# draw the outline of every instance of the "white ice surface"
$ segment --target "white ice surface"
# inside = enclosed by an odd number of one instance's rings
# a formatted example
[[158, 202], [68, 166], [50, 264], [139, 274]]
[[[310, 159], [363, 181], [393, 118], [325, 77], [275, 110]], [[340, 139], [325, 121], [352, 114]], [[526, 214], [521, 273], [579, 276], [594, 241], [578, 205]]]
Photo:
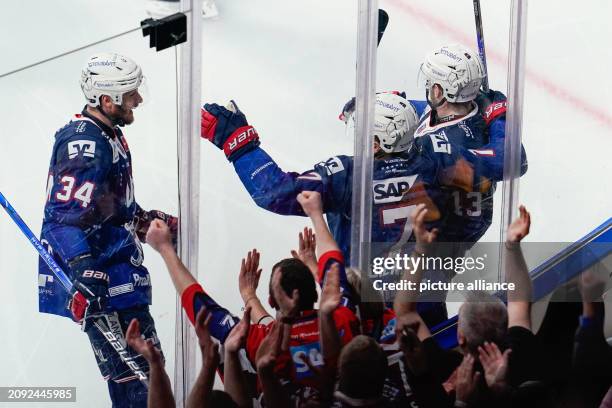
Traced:
[[[220, 18], [203, 24], [203, 100], [223, 103], [234, 98], [261, 135], [262, 145], [284, 170], [302, 171], [333, 155], [350, 153], [353, 146], [337, 116], [344, 102], [355, 93], [356, 2], [348, 0], [272, 1], [218, 0]], [[527, 55], [528, 79], [526, 84], [524, 142], [529, 158], [529, 172], [521, 179], [520, 200], [534, 213], [531, 241], [574, 241], [610, 217], [610, 165], [612, 110], [606, 100], [612, 93], [608, 69], [612, 62], [608, 40], [612, 33], [608, 20], [612, 6], [605, 0], [579, 2], [530, 2]], [[78, 84], [80, 66], [90, 53], [111, 49], [131, 56], [143, 66], [154, 99], [136, 111], [136, 122], [125, 130], [133, 155], [137, 199], [143, 207], [177, 211], [176, 119], [174, 49], [155, 54], [139, 31], [0, 80], [0, 116], [2, 144], [0, 151], [0, 188], [37, 234], [40, 228], [48, 163], [55, 130], [84, 105]], [[52, 385], [77, 386], [78, 406], [110, 406], [105, 385], [99, 375], [86, 337], [71, 321], [37, 313], [37, 259], [31, 247], [6, 215], [0, 217], [0, 386]], [[254, 246], [262, 252], [261, 298], [265, 299], [270, 267], [297, 244], [297, 231], [308, 224], [304, 218], [276, 216], [255, 206], [221, 152], [207, 143], [202, 143], [199, 279], [212, 296], [235, 313], [241, 311], [236, 280], [241, 257]], [[104, 5], [94, 0], [3, 1], [0, 10], [0, 74], [133, 28], [145, 17], [145, 0], [105, 0]], [[377, 89], [405, 89], [410, 97], [422, 99], [422, 91], [416, 88], [416, 75], [421, 58], [432, 48], [443, 43], [462, 42], [475, 47], [471, 2], [380, 0], [392, 19], [379, 49]], [[491, 87], [505, 91], [510, 1], [482, 0]], [[153, 312], [172, 378], [175, 304], [174, 290], [158, 255], [147, 249], [145, 262], [152, 275], [154, 290]], [[501, 199], [497, 197], [496, 223], [484, 238], [493, 241], [499, 238], [498, 216]]]

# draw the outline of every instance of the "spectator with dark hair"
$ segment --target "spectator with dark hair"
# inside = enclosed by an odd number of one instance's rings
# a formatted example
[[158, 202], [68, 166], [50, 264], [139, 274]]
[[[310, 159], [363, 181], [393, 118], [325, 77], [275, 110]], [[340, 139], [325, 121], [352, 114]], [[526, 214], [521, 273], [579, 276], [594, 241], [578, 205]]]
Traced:
[[337, 390], [334, 394], [337, 400], [341, 401], [343, 406], [357, 407], [382, 407], [387, 406], [383, 396], [383, 389], [387, 375], [387, 359], [382, 349], [373, 338], [363, 335], [359, 335], [343, 348], [340, 356], [338, 373], [339, 377]]
[[[315, 282], [309, 269], [299, 260], [292, 259], [279, 262], [272, 270], [271, 282], [278, 280], [282, 292], [271, 290], [270, 303], [277, 311], [277, 319], [290, 325], [289, 347], [278, 356], [274, 372], [283, 381], [289, 395], [296, 400], [303, 401], [307, 395], [317, 391], [313, 373], [303, 361], [303, 355], [310, 356], [314, 366], [321, 365], [318, 322], [318, 315], [314, 307], [317, 297]], [[210, 317], [210, 335], [223, 344], [239, 320], [228, 311], [216, 303], [202, 288], [181, 262], [171, 244], [168, 228], [163, 222], [153, 221], [147, 235], [147, 242], [160, 253], [166, 264], [176, 289], [181, 295], [182, 305], [193, 324], [199, 310], [205, 307]], [[351, 307], [350, 299], [344, 298], [343, 305], [334, 310], [334, 320], [343, 344], [347, 344], [358, 331], [359, 323]], [[272, 321], [265, 324], [254, 324], [250, 326], [246, 343], [247, 356], [253, 370], [257, 351], [270, 330]], [[327, 251], [331, 253], [321, 257], [319, 264], [320, 275], [324, 275], [325, 271], [331, 264], [343, 260], [339, 251]], [[288, 310], [295, 306], [295, 312]]]
[[278, 305], [272, 289], [272, 284], [274, 273], [281, 273], [280, 284], [286, 294], [292, 296], [298, 296], [298, 306], [300, 311], [312, 310], [318, 299], [316, 287], [316, 283], [309, 269], [301, 260], [293, 258], [286, 258], [276, 263], [272, 268], [272, 275], [270, 280], [269, 293], [269, 302], [271, 307], [278, 310]]

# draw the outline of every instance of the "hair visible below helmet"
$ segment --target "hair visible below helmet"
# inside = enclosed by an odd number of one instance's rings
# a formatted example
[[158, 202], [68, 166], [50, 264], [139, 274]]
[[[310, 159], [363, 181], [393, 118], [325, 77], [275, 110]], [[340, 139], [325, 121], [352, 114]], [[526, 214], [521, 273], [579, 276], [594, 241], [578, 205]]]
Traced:
[[99, 53], [90, 57], [83, 68], [81, 76], [81, 88], [89, 106], [94, 108], [100, 105], [100, 98], [103, 94], [109, 96], [115, 105], [121, 105], [123, 101], [123, 95], [140, 87], [144, 80], [141, 68], [134, 61], [127, 57], [114, 53]]
[[409, 150], [413, 143], [414, 139], [414, 133], [418, 124], [418, 117], [416, 111], [407, 99], [393, 93], [379, 93], [376, 98], [375, 107], [374, 135], [378, 140], [381, 149], [387, 153], [395, 153]]
[[457, 103], [471, 101], [475, 99], [481, 86], [485, 76], [482, 62], [477, 54], [468, 48], [457, 44], [442, 47], [429, 54], [421, 65], [420, 69], [418, 82], [425, 87], [426, 91], [430, 93], [433, 86], [437, 84], [442, 88], [443, 94], [447, 101]]
[[[279, 272], [282, 273], [280, 284], [285, 293], [289, 296], [292, 296], [293, 290], [297, 289], [299, 293], [299, 308], [301, 311], [314, 309], [314, 305], [318, 298], [316, 287], [316, 283], [312, 274], [306, 265], [298, 259], [288, 258], [280, 261], [272, 267], [272, 274], [279, 268]], [[272, 307], [277, 308], [276, 301], [274, 298], [271, 285], [273, 275], [270, 278], [270, 283], [269, 294]]]

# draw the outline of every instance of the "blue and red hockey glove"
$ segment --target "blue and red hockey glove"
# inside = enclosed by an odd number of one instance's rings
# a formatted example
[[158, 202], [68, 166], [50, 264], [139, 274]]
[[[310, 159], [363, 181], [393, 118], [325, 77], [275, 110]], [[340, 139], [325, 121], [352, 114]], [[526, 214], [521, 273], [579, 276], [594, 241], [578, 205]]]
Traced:
[[226, 108], [216, 104], [205, 104], [201, 112], [201, 134], [202, 138], [206, 139], [225, 152], [227, 158], [231, 162], [250, 150], [259, 145], [259, 137], [254, 127], [249, 125], [245, 116], [238, 108], [233, 99]]
[[106, 273], [96, 269], [92, 257], [89, 254], [78, 257], [69, 263], [72, 273], [75, 278], [73, 284], [73, 293], [68, 305], [73, 317], [73, 320], [79, 323], [83, 322], [83, 330], [87, 331], [88, 318], [104, 314], [108, 301], [108, 289], [109, 279]]

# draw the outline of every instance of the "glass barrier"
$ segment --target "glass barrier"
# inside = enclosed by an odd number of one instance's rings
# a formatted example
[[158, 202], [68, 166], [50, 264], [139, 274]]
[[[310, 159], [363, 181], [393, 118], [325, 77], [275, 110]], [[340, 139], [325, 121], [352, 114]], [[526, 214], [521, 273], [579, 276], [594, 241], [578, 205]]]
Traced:
[[[576, 300], [570, 289], [558, 288], [582, 272], [589, 264], [592, 276], [602, 279], [607, 291], [612, 287], [612, 265], [610, 232], [612, 228], [611, 210], [612, 197], [606, 175], [612, 171], [608, 153], [612, 148], [612, 141], [609, 136], [609, 126], [612, 122], [612, 110], [608, 105], [598, 103], [598, 99], [610, 92], [612, 85], [609, 81], [592, 80], [607, 76], [605, 65], [612, 61], [610, 53], [601, 53], [603, 33], [610, 31], [604, 13], [591, 13], [575, 4], [567, 4], [555, 10], [555, 24], [544, 25], [534, 23], [548, 18], [550, 10], [538, 2], [530, 2], [528, 14], [529, 23], [526, 35], [526, 71], [523, 140], [529, 159], [529, 170], [521, 179], [519, 199], [532, 213], [534, 227], [526, 239], [526, 259], [531, 270], [537, 273], [540, 283], [536, 288], [545, 287], [550, 289], [536, 291], [537, 296], [558, 301]], [[555, 267], [544, 261], [551, 257], [562, 265]], [[609, 320], [606, 326], [606, 336], [612, 336], [612, 327]], [[604, 295], [608, 311], [612, 298]], [[576, 256], [581, 257], [581, 262], [570, 262]], [[580, 75], [586, 70], [588, 75]]]
[[3, 35], [0, 41], [0, 48], [4, 53], [0, 66], [0, 74], [18, 69], [36, 62], [61, 55], [77, 48], [134, 30], [139, 31], [139, 21], [150, 17], [156, 10], [150, 6], [154, 3], [147, 0], [137, 0], [126, 2], [119, 0], [111, 0], [102, 6], [95, 2], [83, 2], [76, 0], [70, 0], [59, 3], [53, 2], [41, 2], [36, 4], [36, 12], [32, 13], [31, 5], [23, 2], [18, 2], [3, 8], [3, 32], [11, 35]]
[[[338, 117], [344, 105], [355, 93], [357, 5], [352, 1], [330, 2], [316, 0], [306, 3], [284, 2], [280, 1], [224, 3], [220, 20], [203, 26], [203, 62], [202, 97], [205, 103], [216, 103], [222, 106], [233, 100], [259, 134], [260, 150], [246, 153], [232, 164], [219, 149], [207, 141], [202, 141], [200, 213], [200, 267], [199, 280], [210, 296], [241, 318], [238, 282], [241, 260], [254, 247], [261, 253], [260, 266], [263, 270], [257, 294], [266, 306], [272, 266], [282, 259], [291, 257], [290, 250], [298, 248], [298, 233], [311, 224], [309, 218], [278, 215], [300, 212], [296, 199], [299, 189], [314, 189], [321, 178], [346, 174], [345, 162], [353, 153], [353, 134], [345, 134], [345, 125]], [[336, 202], [336, 223], [344, 217], [350, 217], [351, 202], [350, 198]], [[317, 171], [300, 179], [296, 178], [300, 173], [311, 171], [316, 165]], [[350, 183], [332, 187], [350, 190]], [[351, 243], [348, 233], [344, 245]]]
[[[433, 103], [454, 98], [475, 101], [456, 111], [437, 109], [433, 118], [427, 102], [427, 92], [437, 75], [452, 79], [448, 71], [463, 63], [471, 72], [462, 75], [475, 75], [479, 69], [474, 61], [478, 51], [473, 4], [439, 1], [425, 3], [381, 0], [378, 6], [388, 12], [389, 22], [378, 48], [376, 90], [380, 93], [403, 93], [412, 104], [418, 117], [413, 147], [401, 154], [396, 151], [386, 155], [389, 164], [374, 171], [374, 206], [372, 249], [374, 261], [412, 251], [414, 238], [410, 218], [420, 202], [426, 204], [428, 211], [426, 219], [428, 228], [439, 228], [438, 241], [451, 243], [438, 248], [440, 257], [462, 257], [471, 247], [473, 253], [467, 252], [468, 257], [478, 258], [485, 251], [488, 255], [486, 272], [479, 271], [478, 278], [498, 279], [499, 268], [497, 244], [473, 246], [475, 242], [499, 242], [501, 232], [503, 159], [494, 162], [493, 155], [502, 156], [504, 148], [503, 140], [496, 146], [491, 144], [503, 130], [503, 124], [493, 131], [489, 123], [494, 121], [496, 103], [504, 99], [502, 94], [493, 94], [493, 90], [506, 94], [508, 85], [507, 64], [509, 29], [509, 5], [484, 2], [482, 9], [490, 92], [469, 96], [469, 85], [458, 95], [453, 95], [451, 81], [446, 95], [429, 95]], [[401, 276], [399, 266], [380, 272], [380, 262], [370, 280], [397, 281]], [[457, 275], [452, 267], [451, 272], [439, 271], [429, 277], [433, 281], [450, 281]], [[448, 316], [455, 315], [462, 297], [448, 296]], [[447, 290], [440, 290], [428, 300], [445, 301]], [[379, 102], [392, 103], [395, 97], [379, 95]], [[388, 302], [394, 298], [394, 289], [383, 293]], [[463, 56], [464, 51], [455, 44], [468, 48], [470, 55]], [[404, 164], [392, 163], [393, 157], [404, 160]], [[442, 322], [439, 316], [431, 320], [432, 325]], [[465, 172], [463, 157], [467, 158], [469, 170]], [[481, 157], [488, 161], [486, 173], [483, 167]], [[375, 230], [380, 230], [378, 242], [374, 234]], [[476, 175], [470, 178], [471, 170]]]
[[[55, 58], [43, 63], [0, 78], [2, 136], [0, 190], [38, 237], [46, 199], [50, 197], [56, 203], [62, 199], [86, 209], [96, 205], [91, 222], [81, 218], [72, 221], [86, 230], [86, 238], [94, 252], [105, 259], [103, 268], [120, 268], [113, 262], [121, 260], [124, 267], [128, 254], [101, 246], [99, 240], [103, 234], [117, 234], [118, 241], [127, 245], [131, 265], [138, 262], [139, 244], [131, 243], [134, 235], [128, 224], [122, 225], [129, 213], [117, 217], [117, 225], [113, 227], [103, 219], [115, 219], [117, 213], [109, 211], [102, 197], [118, 202], [116, 209], [134, 200], [145, 210], [158, 210], [178, 216], [177, 133], [177, 61], [174, 49], [156, 53], [138, 30]], [[111, 405], [109, 390], [99, 371], [86, 334], [70, 319], [38, 312], [38, 289], [47, 296], [50, 285], [59, 281], [48, 272], [38, 277], [39, 256], [3, 210], [0, 219], [0, 268], [3, 272], [3, 283], [0, 287], [0, 324], [3, 334], [0, 338], [0, 382], [3, 386], [76, 387], [76, 406], [103, 407]], [[100, 52], [116, 52], [132, 58], [142, 69], [149, 91], [143, 103], [133, 110], [134, 123], [122, 129], [128, 144], [93, 145], [85, 142], [72, 144], [63, 160], [93, 160], [106, 149], [113, 154], [113, 163], [124, 163], [129, 152], [133, 160], [126, 168], [133, 173], [133, 182], [114, 175], [111, 182], [126, 188], [126, 197], [98, 193], [95, 183], [85, 180], [81, 186], [66, 173], [61, 180], [54, 180], [52, 189], [45, 194], [55, 133], [84, 109], [85, 100], [79, 85], [81, 70], [91, 55]], [[56, 47], [45, 47], [59, 32], [36, 32], [41, 42], [31, 46], [31, 53], [18, 52], [13, 43], [6, 50], [23, 58], [11, 61], [4, 59], [0, 75], [36, 60], [73, 47], [81, 47], [105, 34], [114, 34], [137, 26], [145, 13], [132, 3], [119, 19], [107, 6], [98, 9], [79, 3], [79, 12], [71, 18], [63, 14], [57, 18], [71, 20], [64, 25], [51, 17], [64, 9], [49, 10], [45, 22], [54, 21], [53, 28], [71, 26], [71, 33]], [[176, 294], [162, 259], [148, 245], [142, 245], [144, 263], [150, 274], [130, 269], [120, 272], [127, 281], [116, 287], [112, 296], [134, 293], [151, 285], [153, 302], [150, 310], [166, 360], [166, 369], [172, 378], [174, 367]], [[71, 240], [83, 233], [81, 229], [64, 234], [66, 247], [49, 246], [57, 255], [82, 242], [79, 237], [75, 243]], [[108, 17], [99, 21], [113, 21], [117, 24], [86, 25], [88, 13]], [[103, 350], [96, 355], [103, 364], [113, 358]], [[87, 126], [99, 126], [87, 121], [74, 132], [89, 132]], [[67, 211], [59, 220], [68, 220], [71, 214]], [[23, 27], [15, 25], [14, 32], [23, 33]], [[56, 304], [57, 310], [64, 310], [63, 305]], [[60, 7], [45, 3], [42, 7]], [[92, 178], [100, 175], [92, 170]], [[105, 227], [90, 227], [101, 224]]]

